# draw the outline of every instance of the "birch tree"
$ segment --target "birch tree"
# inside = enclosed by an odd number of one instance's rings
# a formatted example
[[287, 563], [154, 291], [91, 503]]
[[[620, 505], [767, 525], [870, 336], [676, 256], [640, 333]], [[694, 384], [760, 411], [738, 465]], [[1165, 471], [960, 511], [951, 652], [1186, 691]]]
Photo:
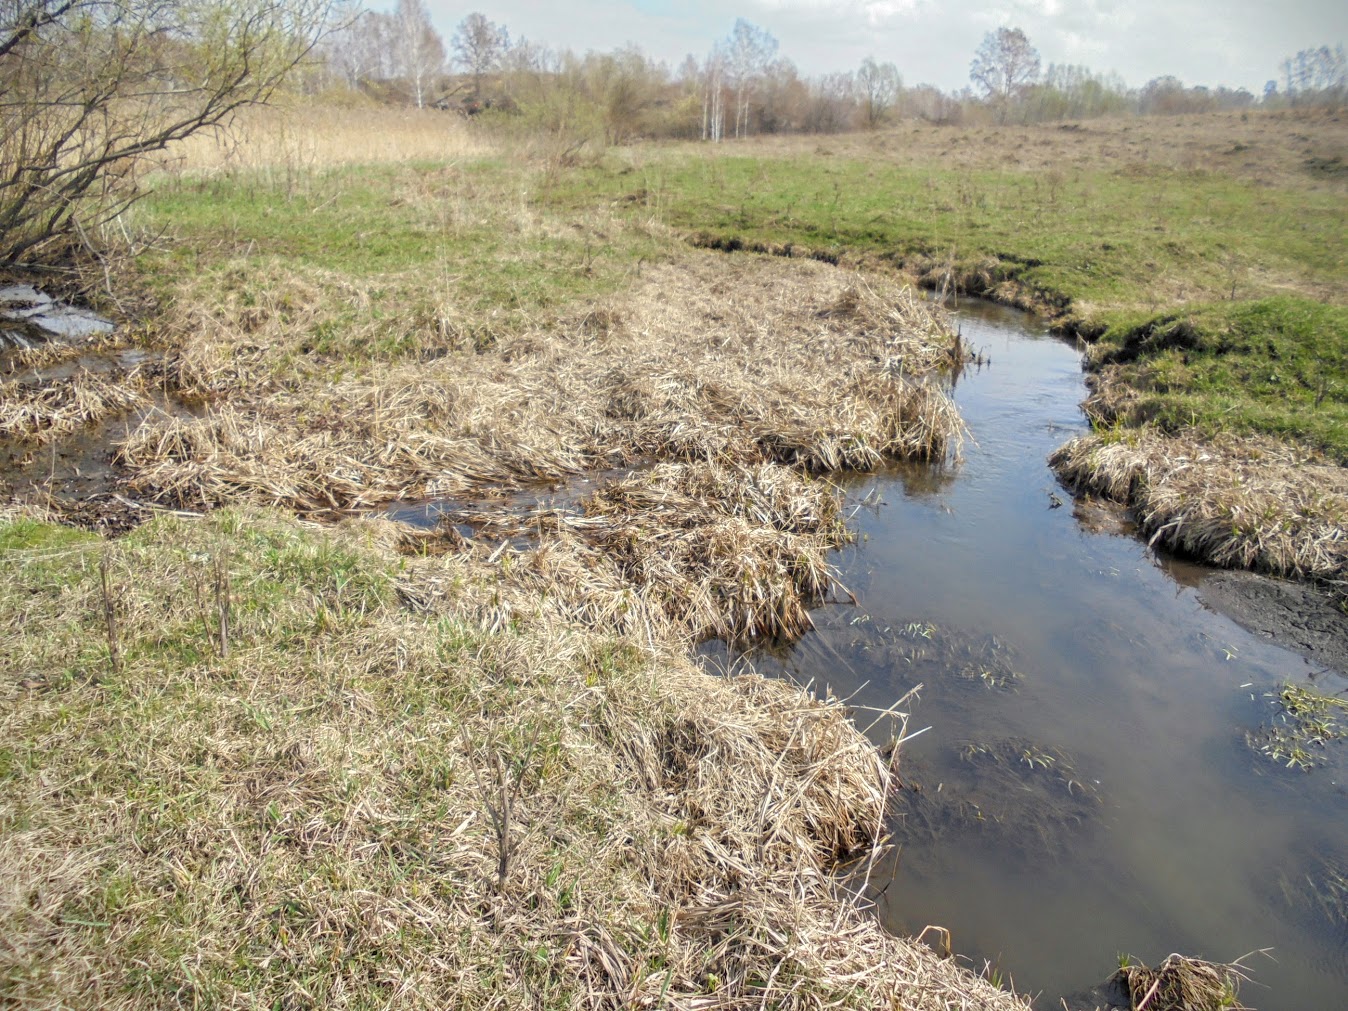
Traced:
[[971, 64], [970, 75], [972, 83], [982, 90], [986, 98], [997, 108], [1000, 122], [1005, 122], [1010, 105], [1021, 93], [1025, 87], [1038, 80], [1040, 73], [1040, 56], [1021, 29], [1003, 27], [986, 35]]
[[398, 72], [406, 80], [417, 108], [424, 107], [428, 90], [444, 69], [445, 51], [443, 40], [434, 27], [423, 0], [398, 0], [393, 14], [392, 23], [395, 31]]

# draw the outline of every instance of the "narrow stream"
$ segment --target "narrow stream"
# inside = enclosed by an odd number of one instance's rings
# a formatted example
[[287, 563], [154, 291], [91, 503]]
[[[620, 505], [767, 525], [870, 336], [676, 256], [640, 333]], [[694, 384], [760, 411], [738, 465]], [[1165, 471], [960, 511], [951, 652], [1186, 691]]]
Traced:
[[858, 706], [886, 707], [921, 682], [908, 730], [931, 729], [904, 746], [895, 858], [878, 902], [893, 929], [912, 934], [933, 923], [951, 930], [954, 948], [980, 970], [988, 961], [1041, 1008], [1060, 1009], [1060, 998], [1105, 979], [1125, 953], [1154, 965], [1174, 951], [1224, 962], [1257, 950], [1241, 1000], [1264, 1011], [1348, 1007], [1348, 766], [1339, 755], [1310, 772], [1285, 769], [1254, 749], [1247, 739], [1274, 716], [1270, 694], [1290, 680], [1333, 693], [1348, 690], [1348, 679], [1283, 650], [1204, 605], [1205, 569], [1160, 558], [1105, 510], [1102, 524], [1079, 516], [1044, 461], [1053, 449], [1088, 428], [1078, 406], [1085, 393], [1078, 352], [1024, 313], [975, 302], [959, 311], [965, 337], [992, 356], [992, 366], [960, 377], [955, 393], [974, 438], [957, 468], [903, 468], [852, 483], [861, 540], [839, 558], [844, 580], [860, 603], [819, 609], [816, 630], [788, 651], [755, 657], [758, 669], [829, 687]]

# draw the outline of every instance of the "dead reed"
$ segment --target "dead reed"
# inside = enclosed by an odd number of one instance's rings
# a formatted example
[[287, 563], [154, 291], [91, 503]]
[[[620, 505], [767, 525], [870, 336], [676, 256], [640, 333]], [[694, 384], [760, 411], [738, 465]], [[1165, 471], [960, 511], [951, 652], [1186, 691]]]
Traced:
[[1249, 978], [1240, 963], [1219, 964], [1171, 953], [1156, 969], [1131, 962], [1120, 969], [1119, 973], [1129, 993], [1132, 1011], [1240, 1011], [1243, 1007], [1236, 998], [1241, 984]]
[[324, 170], [343, 165], [405, 164], [416, 161], [444, 162], [464, 158], [479, 158], [492, 154], [494, 146], [483, 133], [459, 117], [434, 110], [399, 109], [355, 104], [345, 107], [307, 104], [301, 101], [243, 109], [225, 128], [211, 133], [201, 133], [170, 146], [155, 162], [154, 168], [161, 172], [199, 174], [250, 172], [266, 178], [292, 179], [297, 186], [309, 183]]
[[[664, 639], [566, 625], [542, 604], [493, 631], [508, 565], [482, 566], [467, 557], [399, 558], [393, 525], [365, 521], [322, 530], [268, 514], [221, 510], [198, 522], [163, 516], [118, 542], [114, 579], [102, 580], [100, 538], [11, 515], [0, 521], [0, 621], [16, 633], [0, 640], [0, 743], [6, 788], [0, 792], [0, 993], [23, 1007], [355, 1006], [779, 1008], [1024, 1009], [1025, 1003], [922, 947], [888, 935], [834, 876], [839, 859], [875, 843], [887, 789], [887, 766], [837, 703], [758, 676], [710, 677]], [[230, 650], [220, 648], [193, 586], [221, 578], [231, 587]], [[120, 665], [108, 668], [103, 600], [113, 596]]]
[[1217, 566], [1249, 569], [1284, 576], [1335, 581], [1344, 579], [1348, 561], [1348, 473], [1307, 449], [1269, 439], [1229, 436], [1211, 440], [1187, 433], [1172, 435], [1144, 429], [1101, 433], [1074, 440], [1053, 453], [1051, 464], [1074, 492], [1099, 495], [1128, 505], [1152, 543]]

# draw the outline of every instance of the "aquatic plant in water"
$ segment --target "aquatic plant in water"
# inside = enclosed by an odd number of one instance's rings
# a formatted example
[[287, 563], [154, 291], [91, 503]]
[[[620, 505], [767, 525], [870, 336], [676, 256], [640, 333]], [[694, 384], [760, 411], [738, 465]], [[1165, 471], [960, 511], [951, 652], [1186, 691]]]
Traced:
[[1327, 762], [1329, 745], [1348, 737], [1348, 699], [1319, 692], [1313, 688], [1288, 683], [1277, 692], [1266, 693], [1264, 697], [1272, 701], [1277, 710], [1271, 721], [1249, 736], [1250, 743], [1265, 755], [1289, 768], [1307, 770]]

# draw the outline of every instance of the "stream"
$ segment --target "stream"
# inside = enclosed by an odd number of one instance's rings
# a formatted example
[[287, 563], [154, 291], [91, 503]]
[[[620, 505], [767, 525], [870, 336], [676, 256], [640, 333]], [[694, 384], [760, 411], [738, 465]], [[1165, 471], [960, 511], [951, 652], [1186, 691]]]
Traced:
[[[816, 611], [816, 629], [790, 648], [763, 651], [752, 658], [760, 671], [824, 687], [853, 703], [864, 726], [867, 706], [883, 710], [921, 683], [917, 700], [906, 703], [910, 732], [926, 730], [903, 746], [891, 859], [872, 874], [872, 891], [890, 927], [911, 935], [934, 923], [951, 931], [954, 951], [1053, 1009], [1114, 971], [1122, 953], [1156, 966], [1171, 951], [1227, 963], [1254, 951], [1241, 1001], [1264, 1011], [1348, 1007], [1348, 764], [1331, 747], [1325, 764], [1307, 771], [1286, 768], [1258, 751], [1259, 736], [1278, 713], [1272, 695], [1289, 681], [1332, 693], [1348, 691], [1345, 675], [1237, 624], [1213, 608], [1204, 590], [1224, 578], [1212, 570], [1157, 555], [1111, 507], [1074, 504], [1045, 463], [1052, 449], [1089, 429], [1078, 405], [1085, 395], [1079, 352], [1026, 313], [988, 304], [962, 302], [957, 313], [965, 338], [992, 358], [991, 366], [959, 376], [954, 393], [972, 434], [960, 465], [902, 467], [847, 482], [859, 541], [835, 559], [858, 604], [832, 604]], [[728, 662], [723, 645], [703, 651]]]

